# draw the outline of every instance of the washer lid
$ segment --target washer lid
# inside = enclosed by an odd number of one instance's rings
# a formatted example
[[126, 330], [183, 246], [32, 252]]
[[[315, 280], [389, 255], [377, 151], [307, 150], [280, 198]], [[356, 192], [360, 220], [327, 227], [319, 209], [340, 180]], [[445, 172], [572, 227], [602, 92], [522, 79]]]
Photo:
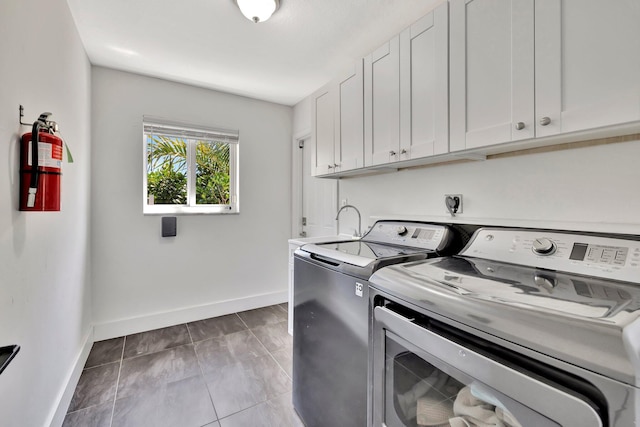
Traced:
[[589, 277], [481, 259], [456, 256], [414, 262], [382, 268], [371, 277], [370, 282], [373, 286], [439, 315], [450, 318], [468, 326], [528, 348], [631, 384], [637, 385], [637, 357], [628, 352], [629, 343], [623, 332], [635, 322], [638, 329], [640, 313], [640, 288], [635, 284]]
[[301, 250], [340, 262], [362, 267], [366, 267], [373, 262], [385, 258], [390, 258], [427, 252], [426, 250], [422, 249], [400, 246], [394, 246], [372, 242], [366, 242], [361, 240], [357, 241], [349, 241], [325, 243], [319, 244], [308, 244], [301, 247]]

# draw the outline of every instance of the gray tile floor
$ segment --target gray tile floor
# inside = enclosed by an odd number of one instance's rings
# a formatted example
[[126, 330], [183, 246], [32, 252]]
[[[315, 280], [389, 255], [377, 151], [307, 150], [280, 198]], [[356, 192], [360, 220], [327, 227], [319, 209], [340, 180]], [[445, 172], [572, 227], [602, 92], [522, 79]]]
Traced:
[[203, 427], [270, 427], [303, 426], [291, 404], [292, 337], [287, 333], [287, 304], [282, 304], [97, 342], [93, 346], [69, 407], [62, 427]]

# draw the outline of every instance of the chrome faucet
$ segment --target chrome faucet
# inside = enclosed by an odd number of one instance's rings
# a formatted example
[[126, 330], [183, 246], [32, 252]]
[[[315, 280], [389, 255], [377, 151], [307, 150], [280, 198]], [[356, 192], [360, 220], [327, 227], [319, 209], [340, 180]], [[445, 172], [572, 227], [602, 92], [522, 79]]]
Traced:
[[354, 208], [358, 215], [358, 231], [356, 237], [362, 237], [361, 226], [361, 215], [359, 211], [355, 206], [347, 204], [344, 204], [338, 211], [336, 215], [335, 220], [338, 220], [339, 218], [340, 213], [346, 208]]

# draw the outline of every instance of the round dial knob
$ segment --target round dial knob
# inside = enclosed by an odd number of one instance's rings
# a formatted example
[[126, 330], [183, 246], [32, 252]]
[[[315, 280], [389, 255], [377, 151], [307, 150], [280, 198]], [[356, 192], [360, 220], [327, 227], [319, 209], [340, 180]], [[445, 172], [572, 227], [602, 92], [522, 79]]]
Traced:
[[533, 252], [539, 255], [549, 255], [553, 254], [556, 250], [556, 246], [554, 242], [547, 238], [539, 238], [534, 240], [532, 248]]
[[398, 226], [396, 229], [398, 235], [402, 236], [406, 235], [408, 231], [406, 227], [404, 226]]

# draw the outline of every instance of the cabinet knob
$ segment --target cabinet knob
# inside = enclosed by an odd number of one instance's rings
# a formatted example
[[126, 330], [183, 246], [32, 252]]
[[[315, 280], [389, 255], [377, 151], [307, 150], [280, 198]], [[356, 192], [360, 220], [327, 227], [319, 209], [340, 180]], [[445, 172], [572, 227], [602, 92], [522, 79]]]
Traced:
[[517, 130], [521, 130], [525, 128], [525, 123], [523, 122], [519, 122], [515, 124], [515, 129]]
[[551, 123], [551, 119], [548, 117], [545, 117], [541, 118], [539, 123], [540, 123], [541, 126], [546, 126], [550, 124]]
[[339, 164], [334, 164], [334, 167], [337, 168], [341, 165]]
[[392, 156], [395, 156], [397, 153], [394, 151], [392, 150], [388, 153]]
[[329, 164], [328, 167], [328, 169], [333, 169], [334, 167], [334, 166]]
[[401, 152], [401, 154], [407, 154], [407, 150], [406, 149], [402, 149]]

